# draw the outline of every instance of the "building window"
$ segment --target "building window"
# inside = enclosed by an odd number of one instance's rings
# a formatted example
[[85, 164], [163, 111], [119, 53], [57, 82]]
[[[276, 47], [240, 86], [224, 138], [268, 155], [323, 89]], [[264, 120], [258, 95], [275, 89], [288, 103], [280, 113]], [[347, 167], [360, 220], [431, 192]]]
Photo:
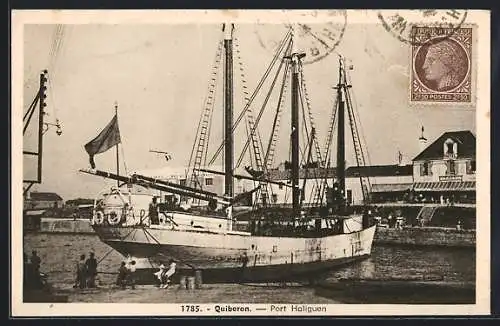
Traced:
[[179, 183], [180, 183], [181, 186], [186, 186], [186, 179], [180, 179]]
[[210, 186], [213, 185], [213, 178], [206, 178], [205, 180], [205, 184], [206, 186]]
[[447, 168], [446, 174], [449, 175], [455, 175], [456, 173], [455, 161], [451, 160], [449, 160], [446, 162]]
[[282, 190], [283, 188], [283, 186], [280, 182], [279, 187], [279, 189]]
[[476, 172], [476, 161], [474, 160], [472, 160], [467, 162], [467, 174], [475, 174]]
[[447, 139], [444, 144], [444, 157], [447, 158], [457, 158], [458, 150], [458, 144], [454, 141], [451, 139]]
[[352, 190], [348, 189], [347, 191], [346, 189], [346, 203], [349, 205], [353, 204], [352, 203]]
[[423, 176], [427, 176], [432, 175], [431, 164], [431, 162], [423, 162], [421, 165], [421, 171], [420, 175]]
[[447, 144], [447, 149], [446, 153], [448, 156], [452, 156], [454, 152], [453, 149], [453, 143], [447, 143], [446, 146]]
[[277, 194], [272, 194], [272, 200], [274, 204], [276, 204], [278, 200], [278, 198]]

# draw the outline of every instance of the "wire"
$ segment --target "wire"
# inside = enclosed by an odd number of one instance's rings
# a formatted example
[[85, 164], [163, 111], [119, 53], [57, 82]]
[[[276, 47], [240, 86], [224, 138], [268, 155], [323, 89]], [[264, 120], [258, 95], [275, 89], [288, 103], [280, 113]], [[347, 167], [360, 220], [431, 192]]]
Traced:
[[58, 110], [57, 101], [55, 95], [56, 92], [53, 90], [54, 86], [54, 80], [57, 80], [57, 63], [64, 49], [65, 38], [65, 29], [64, 25], [58, 24], [53, 34], [53, 41], [52, 46], [50, 52], [49, 62], [49, 66], [48, 70], [51, 76], [48, 78], [49, 86], [49, 91], [51, 95], [52, 99], [52, 104], [55, 121], [59, 121], [58, 116]]

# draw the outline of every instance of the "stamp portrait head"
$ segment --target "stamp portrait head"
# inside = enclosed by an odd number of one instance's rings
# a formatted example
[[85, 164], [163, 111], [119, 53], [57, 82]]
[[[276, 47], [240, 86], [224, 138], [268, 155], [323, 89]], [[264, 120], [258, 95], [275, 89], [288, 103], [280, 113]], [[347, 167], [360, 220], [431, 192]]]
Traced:
[[459, 43], [452, 39], [443, 38], [437, 42], [431, 42], [420, 47], [417, 51], [414, 61], [414, 68], [416, 75], [422, 84], [431, 90], [439, 92], [445, 92], [450, 91], [460, 86], [467, 76], [469, 71], [469, 59], [466, 51]]

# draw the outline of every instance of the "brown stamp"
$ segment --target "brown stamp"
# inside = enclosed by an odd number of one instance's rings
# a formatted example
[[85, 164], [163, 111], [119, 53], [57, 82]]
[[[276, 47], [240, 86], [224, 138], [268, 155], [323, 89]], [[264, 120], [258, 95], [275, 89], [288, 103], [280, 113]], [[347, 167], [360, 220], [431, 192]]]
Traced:
[[411, 46], [412, 69], [410, 76], [411, 102], [445, 102], [468, 103], [472, 102], [472, 84], [471, 80], [473, 32], [472, 28], [464, 27], [459, 28], [432, 26], [412, 26], [411, 34], [414, 41]]

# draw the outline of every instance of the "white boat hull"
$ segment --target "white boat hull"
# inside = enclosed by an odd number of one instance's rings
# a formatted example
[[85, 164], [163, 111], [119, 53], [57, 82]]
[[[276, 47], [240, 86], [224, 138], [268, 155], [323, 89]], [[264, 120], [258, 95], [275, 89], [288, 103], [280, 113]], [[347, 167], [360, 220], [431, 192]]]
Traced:
[[[292, 237], [256, 236], [241, 232], [217, 232], [193, 229], [185, 230], [167, 229], [162, 226], [141, 227], [93, 226], [101, 240], [115, 249], [125, 256], [131, 256], [141, 259], [146, 258], [155, 264], [168, 263], [169, 258], [177, 260], [179, 268], [203, 270], [204, 278], [229, 279], [242, 277], [246, 280], [281, 280], [301, 274], [332, 268], [369, 256], [371, 252], [375, 230], [375, 226], [356, 232], [318, 237]], [[246, 267], [242, 268], [242, 254], [247, 253], [248, 261]]]

